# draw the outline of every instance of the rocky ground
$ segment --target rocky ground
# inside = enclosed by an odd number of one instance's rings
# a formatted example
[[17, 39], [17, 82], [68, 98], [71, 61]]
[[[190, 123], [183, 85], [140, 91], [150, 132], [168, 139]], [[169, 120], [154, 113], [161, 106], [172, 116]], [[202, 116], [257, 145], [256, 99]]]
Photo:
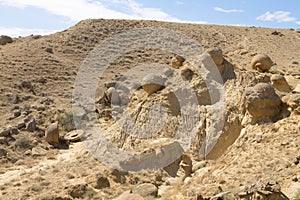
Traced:
[[[300, 157], [299, 150], [300, 140], [298, 136], [300, 132], [300, 34], [299, 30], [168, 23], [152, 21], [104, 20], [85, 20], [64, 31], [46, 36], [31, 35], [27, 37], [11, 38], [0, 36], [0, 117], [0, 199], [7, 199], [260, 199], [300, 199]], [[162, 49], [147, 49], [131, 51], [111, 63], [99, 79], [94, 109], [87, 110], [78, 104], [77, 112], [72, 113], [74, 82], [83, 62], [95, 47], [116, 34], [135, 29], [144, 27], [163, 28], [177, 31], [197, 41], [208, 54], [201, 57], [202, 62], [201, 66], [196, 66], [189, 60]], [[147, 167], [152, 166], [159, 152], [171, 150], [171, 155], [181, 151], [174, 141], [178, 130], [183, 135], [189, 134], [185, 129], [180, 129], [181, 120], [184, 115], [184, 109], [190, 109], [198, 121], [188, 118], [188, 122], [193, 122], [196, 134], [191, 140], [190, 148], [173, 162], [163, 168], [152, 171], [126, 172], [127, 168], [144, 166], [125, 160], [123, 170], [109, 168], [103, 159], [108, 159], [103, 152], [93, 152], [85, 143], [91, 136], [85, 131], [69, 132], [75, 129], [74, 120], [87, 121], [85, 129], [90, 121], [99, 123], [108, 139], [121, 149], [137, 154], [148, 153], [151, 162], [145, 162]], [[154, 104], [159, 104], [166, 108], [165, 124], [155, 137], [139, 139], [120, 128], [116, 122], [116, 116], [126, 110], [139, 127], [146, 127], [152, 131], [159, 123], [161, 118], [150, 119], [148, 115]], [[223, 100], [227, 107], [220, 106], [221, 96], [217, 91], [215, 98], [209, 95], [206, 79], [198, 70], [206, 68], [210, 72], [212, 61], [221, 76], [222, 87], [226, 94]], [[125, 73], [146, 62], [170, 66], [157, 75], [147, 73], [140, 77], [135, 73]], [[188, 86], [195, 92], [197, 105], [179, 105], [181, 101], [175, 94]], [[119, 90], [125, 85], [135, 88], [134, 92], [130, 95]], [[143, 134], [142, 128], [134, 128], [130, 131]], [[153, 73], [160, 70], [153, 67]], [[152, 81], [160, 84], [147, 84]], [[224, 110], [224, 116], [219, 111]], [[220, 125], [224, 118], [224, 124]]]

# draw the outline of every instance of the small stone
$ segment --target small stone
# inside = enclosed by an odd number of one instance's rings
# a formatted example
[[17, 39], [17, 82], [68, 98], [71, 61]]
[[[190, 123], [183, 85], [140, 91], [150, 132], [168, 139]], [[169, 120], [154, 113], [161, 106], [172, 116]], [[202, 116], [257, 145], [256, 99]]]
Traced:
[[45, 138], [46, 142], [50, 143], [51, 144], [59, 144], [59, 130], [58, 123], [54, 123], [50, 125], [47, 129], [45, 133]]
[[35, 119], [31, 119], [28, 123], [26, 127], [26, 130], [30, 132], [34, 132], [36, 129], [36, 123]]
[[11, 136], [12, 135], [16, 135], [19, 134], [19, 131], [17, 127], [12, 127], [10, 131]]
[[149, 95], [156, 92], [161, 89], [161, 88], [164, 84], [164, 80], [161, 76], [153, 74], [149, 74], [143, 78], [142, 83], [142, 87]]
[[98, 173], [97, 175], [96, 173], [96, 180], [94, 186], [94, 188], [99, 189], [110, 187], [110, 183], [108, 179], [102, 174]]
[[107, 88], [114, 87], [116, 86], [116, 82], [107, 82], [105, 84], [104, 82], [104, 86]]
[[42, 156], [46, 155], [46, 152], [48, 152], [44, 149], [40, 147], [34, 147], [33, 149], [32, 147], [31, 154], [33, 156]]
[[172, 58], [171, 63], [171, 65], [172, 67], [177, 69], [182, 66], [185, 60], [186, 59], [181, 56], [177, 55], [176, 56]]
[[31, 37], [34, 39], [38, 39], [42, 37], [41, 35], [32, 35]]
[[0, 159], [2, 157], [6, 157], [7, 153], [8, 152], [4, 149], [0, 149]]
[[20, 116], [21, 116], [21, 110], [17, 109], [13, 111], [13, 116], [16, 118]]
[[6, 127], [8, 128], [0, 128], [0, 137], [5, 137], [9, 136], [11, 129], [11, 127]]
[[296, 175], [292, 177], [292, 181], [295, 182], [299, 181], [298, 180], [298, 177]]
[[181, 70], [181, 76], [186, 79], [189, 80], [191, 79], [194, 73], [191, 69], [187, 68], [185, 68]]
[[78, 184], [76, 185], [75, 185], [70, 188], [69, 195], [74, 198], [80, 198], [84, 197], [84, 196], [87, 191], [87, 185], [83, 184]]
[[135, 190], [133, 190], [133, 193], [135, 193], [139, 194], [144, 197], [151, 196], [157, 197], [158, 193], [158, 188], [154, 185], [150, 183], [144, 183], [142, 184], [137, 186]]
[[19, 121], [17, 124], [17, 128], [20, 129], [27, 127], [26, 126], [25, 122], [23, 121]]
[[48, 53], [54, 54], [53, 53], [53, 49], [51, 48], [47, 48], [44, 50]]

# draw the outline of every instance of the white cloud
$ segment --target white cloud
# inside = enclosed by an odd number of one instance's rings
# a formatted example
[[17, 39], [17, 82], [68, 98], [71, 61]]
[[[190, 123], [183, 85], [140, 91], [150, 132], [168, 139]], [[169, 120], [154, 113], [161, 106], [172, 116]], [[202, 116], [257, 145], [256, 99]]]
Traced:
[[238, 13], [243, 12], [243, 10], [229, 9], [224, 9], [219, 7], [215, 7], [214, 10], [217, 11], [227, 13]]
[[183, 1], [177, 0], [176, 3], [176, 4], [181, 5], [185, 4], [184, 3]]
[[59, 30], [53, 30], [35, 29], [17, 28], [16, 27], [12, 28], [0, 27], [0, 35], [8, 35], [13, 37], [22, 36], [27, 36], [32, 34], [37, 35], [46, 35], [57, 32]]
[[[151, 8], [143, 7], [143, 5], [138, 3], [134, 0], [113, 0], [108, 2], [107, 0], [47, 0], [0, 0], [0, 4], [20, 8], [25, 8], [31, 6], [39, 8], [44, 9], [53, 14], [63, 16], [77, 22], [84, 19], [93, 18], [120, 19], [146, 19], [166, 21], [181, 21], [176, 18], [171, 16], [165, 12], [160, 9], [156, 8]], [[128, 12], [123, 12], [111, 9], [105, 5], [111, 5], [124, 7]]]
[[292, 17], [291, 18], [291, 13], [286, 11], [281, 11], [269, 12], [269, 11], [267, 12], [262, 15], [257, 17], [256, 19], [259, 20], [264, 21], [268, 21], [285, 22], [291, 22], [296, 20], [296, 18]]
[[296, 24], [300, 25], [300, 21], [296, 21]]
[[[153, 8], [145, 7], [134, 0], [0, 0], [0, 5], [2, 5], [24, 9], [28, 7], [34, 7], [38, 8], [43, 9], [52, 14], [65, 17], [70, 20], [76, 22], [87, 19], [92, 18], [119, 19], [123, 19], [154, 20], [174, 22], [203, 24], [207, 22], [201, 21], [184, 21], [172, 16], [158, 8]], [[0, 34], [4, 34], [14, 36], [22, 35], [51, 33], [55, 31], [49, 30], [32, 29], [16, 28], [0, 28]]]

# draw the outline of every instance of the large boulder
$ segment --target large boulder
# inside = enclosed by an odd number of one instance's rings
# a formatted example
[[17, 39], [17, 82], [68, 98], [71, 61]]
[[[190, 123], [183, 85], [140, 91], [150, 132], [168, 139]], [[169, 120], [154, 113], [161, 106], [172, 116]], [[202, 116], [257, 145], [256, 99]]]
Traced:
[[0, 38], [0, 45], [4, 45], [10, 43], [14, 42], [13, 41], [11, 37], [3, 35], [1, 35]]
[[246, 88], [244, 95], [245, 99], [245, 104], [247, 112], [251, 115], [252, 119], [252, 123], [256, 123], [258, 121], [264, 119], [274, 119], [279, 116], [279, 115], [281, 111], [281, 101], [280, 97], [276, 94], [274, 89], [270, 84], [264, 83], [259, 83], [253, 87]]
[[264, 72], [269, 71], [273, 64], [273, 62], [269, 56], [264, 54], [258, 54], [254, 56], [251, 61], [250, 66], [251, 68], [260, 72]]

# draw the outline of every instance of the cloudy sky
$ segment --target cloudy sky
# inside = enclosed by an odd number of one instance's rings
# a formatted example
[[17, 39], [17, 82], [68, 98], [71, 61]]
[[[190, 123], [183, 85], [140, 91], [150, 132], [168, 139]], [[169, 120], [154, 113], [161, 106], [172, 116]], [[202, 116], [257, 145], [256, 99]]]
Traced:
[[34, 34], [46, 34], [65, 29], [84, 19], [93, 18], [120, 19], [138, 19], [168, 21], [179, 22], [218, 24], [250, 26], [257, 26], [279, 28], [300, 28], [300, 1], [296, 0], [0, 0], [0, 35], [23, 36]]

